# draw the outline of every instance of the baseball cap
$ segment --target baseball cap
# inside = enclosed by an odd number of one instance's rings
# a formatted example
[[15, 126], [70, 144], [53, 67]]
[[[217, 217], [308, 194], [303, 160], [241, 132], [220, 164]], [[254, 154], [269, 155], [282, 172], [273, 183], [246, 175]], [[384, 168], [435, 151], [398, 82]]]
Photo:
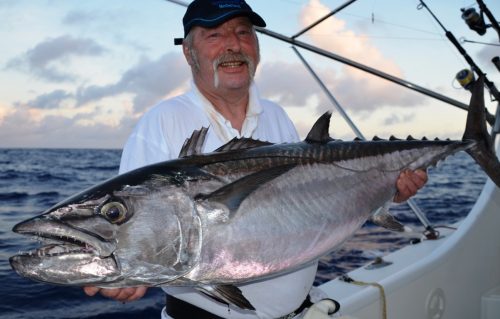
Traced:
[[[265, 21], [256, 13], [252, 9], [244, 0], [194, 0], [189, 5], [183, 18], [184, 34], [185, 38], [193, 26], [200, 26], [208, 28], [217, 26], [237, 16], [247, 16], [255, 26], [261, 27], [265, 27], [266, 25]], [[174, 39], [176, 44], [182, 44], [182, 39]]]

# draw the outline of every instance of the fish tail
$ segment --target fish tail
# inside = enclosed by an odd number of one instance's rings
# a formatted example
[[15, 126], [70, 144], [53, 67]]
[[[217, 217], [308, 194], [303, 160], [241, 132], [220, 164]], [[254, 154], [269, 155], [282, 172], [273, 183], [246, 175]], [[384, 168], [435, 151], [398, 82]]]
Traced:
[[500, 163], [495, 153], [493, 146], [494, 142], [486, 127], [486, 115], [484, 99], [484, 76], [480, 76], [475, 82], [472, 89], [472, 96], [470, 101], [465, 131], [463, 137], [463, 141], [473, 141], [473, 146], [466, 151], [481, 167], [496, 185], [500, 188]]

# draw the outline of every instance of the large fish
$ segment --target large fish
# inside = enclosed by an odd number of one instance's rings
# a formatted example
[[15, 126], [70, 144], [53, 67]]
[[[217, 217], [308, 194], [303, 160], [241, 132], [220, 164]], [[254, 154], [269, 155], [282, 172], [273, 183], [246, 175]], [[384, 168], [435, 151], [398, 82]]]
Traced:
[[117, 176], [67, 199], [38, 216], [17, 224], [13, 229], [16, 233], [44, 238], [44, 245], [35, 251], [10, 257], [11, 266], [21, 275], [38, 281], [66, 285], [93, 285], [103, 287], [122, 287], [142, 285], [162, 285], [193, 286], [222, 301], [248, 309], [254, 309], [236, 285], [293, 271], [314, 261], [336, 248], [353, 234], [377, 209], [393, 199], [396, 191], [395, 183], [401, 171], [408, 169], [425, 169], [457, 151], [466, 150], [480, 163], [496, 184], [500, 186], [500, 164], [493, 152], [485, 124], [482, 80], [478, 80], [474, 91], [463, 141], [437, 140], [382, 140], [345, 142], [331, 139], [328, 133], [330, 114], [323, 115], [312, 128], [305, 141], [297, 143], [275, 144], [247, 139], [233, 140], [211, 154], [200, 153], [207, 129], [194, 132], [181, 151], [181, 158], [148, 166]]

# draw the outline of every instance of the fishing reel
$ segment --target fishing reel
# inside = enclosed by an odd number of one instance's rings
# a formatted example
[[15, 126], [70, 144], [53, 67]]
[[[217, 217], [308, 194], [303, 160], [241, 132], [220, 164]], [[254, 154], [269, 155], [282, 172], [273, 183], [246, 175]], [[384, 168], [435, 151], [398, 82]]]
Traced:
[[467, 9], [461, 8], [462, 13], [462, 17], [470, 29], [476, 32], [480, 35], [484, 35], [486, 32], [488, 26], [486, 24], [484, 20], [483, 14], [482, 10], [480, 14], [476, 12], [475, 8], [471, 8]]
[[471, 89], [473, 84], [475, 81], [475, 77], [473, 72], [469, 69], [463, 69], [456, 74], [455, 79], [459, 82], [460, 86], [467, 90]]

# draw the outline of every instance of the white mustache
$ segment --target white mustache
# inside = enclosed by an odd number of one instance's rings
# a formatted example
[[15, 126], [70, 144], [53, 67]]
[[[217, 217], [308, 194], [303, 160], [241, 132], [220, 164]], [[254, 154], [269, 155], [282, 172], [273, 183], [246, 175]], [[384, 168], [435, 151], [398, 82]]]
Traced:
[[255, 71], [255, 64], [253, 60], [247, 55], [243, 53], [225, 53], [218, 57], [213, 61], [214, 79], [214, 86], [217, 87], [219, 86], [219, 80], [217, 72], [217, 69], [221, 64], [231, 62], [242, 62], [247, 64], [249, 69], [249, 74], [250, 78], [253, 78]]

